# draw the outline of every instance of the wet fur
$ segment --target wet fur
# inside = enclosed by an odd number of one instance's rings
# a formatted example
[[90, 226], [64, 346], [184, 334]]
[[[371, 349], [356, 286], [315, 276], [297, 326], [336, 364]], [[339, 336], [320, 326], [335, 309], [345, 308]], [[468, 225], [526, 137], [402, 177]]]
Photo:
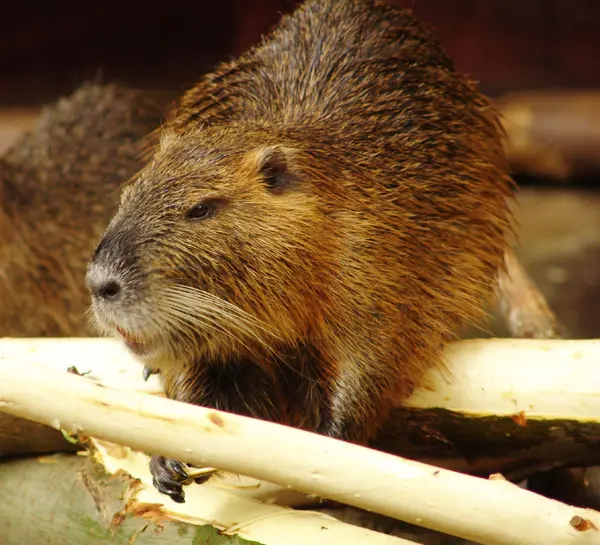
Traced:
[[[123, 299], [111, 305], [97, 304], [97, 313], [104, 325], [117, 323], [139, 338], [160, 344], [160, 353], [143, 361], [159, 369], [170, 398], [314, 429], [337, 438], [364, 443], [374, 436], [393, 405], [410, 393], [428, 368], [442, 365], [441, 348], [466, 323], [477, 322], [494, 292], [495, 280], [511, 235], [508, 201], [511, 189], [496, 113], [474, 85], [456, 73], [434, 37], [405, 11], [380, 0], [314, 0], [303, 5], [260, 44], [239, 59], [220, 66], [183, 96], [160, 133], [160, 145], [153, 158], [123, 193], [122, 203], [92, 264], [119, 279], [124, 288]], [[235, 305], [272, 332], [260, 331], [261, 343], [241, 327], [234, 337], [190, 323], [173, 330], [164, 292], [176, 285], [191, 286]], [[185, 219], [186, 212], [207, 197], [217, 200], [216, 213], [202, 222]], [[212, 315], [226, 328], [228, 317]]]

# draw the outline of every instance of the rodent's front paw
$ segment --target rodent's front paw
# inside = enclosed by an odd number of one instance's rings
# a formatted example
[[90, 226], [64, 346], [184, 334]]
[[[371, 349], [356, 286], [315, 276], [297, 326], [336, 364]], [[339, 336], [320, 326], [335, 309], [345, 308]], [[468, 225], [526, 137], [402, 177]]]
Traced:
[[193, 482], [200, 484], [206, 482], [215, 471], [209, 468], [200, 473], [196, 476], [190, 476], [187, 472], [182, 462], [160, 456], [152, 455], [150, 462], [150, 470], [153, 477], [153, 486], [160, 492], [169, 496], [174, 501], [178, 503], [185, 503], [185, 494], [182, 487]]
[[182, 463], [176, 460], [170, 459], [160, 456], [152, 455], [150, 462], [150, 470], [153, 477], [153, 486], [160, 492], [169, 496], [174, 501], [178, 503], [185, 503], [185, 494], [183, 491], [183, 486], [189, 478], [187, 473]]

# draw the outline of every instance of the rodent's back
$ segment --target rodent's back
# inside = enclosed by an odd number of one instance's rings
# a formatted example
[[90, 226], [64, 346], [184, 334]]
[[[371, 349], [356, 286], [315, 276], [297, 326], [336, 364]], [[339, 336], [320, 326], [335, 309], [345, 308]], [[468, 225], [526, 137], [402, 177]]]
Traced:
[[[329, 322], [343, 329], [358, 320], [368, 325], [361, 334], [373, 335], [381, 318], [386, 337], [400, 323], [414, 350], [414, 377], [435, 358], [440, 343], [454, 336], [461, 324], [480, 320], [483, 304], [493, 296], [495, 276], [512, 235], [508, 202], [513, 187], [502, 147], [502, 133], [496, 111], [475, 85], [458, 73], [433, 34], [407, 12], [386, 1], [347, 0], [306, 1], [293, 15], [284, 17], [274, 32], [241, 58], [221, 66], [184, 95], [165, 128], [165, 142], [174, 134], [193, 140], [198, 131], [229, 130], [252, 134], [256, 129], [271, 133], [281, 142], [304, 153], [307, 170], [319, 179], [313, 188], [328, 209], [339, 246], [327, 248], [313, 257], [327, 268], [338, 269], [338, 297]], [[398, 350], [386, 343], [380, 343], [391, 351]]]
[[[260, 124], [270, 123], [287, 127], [307, 126], [343, 132], [349, 134], [370, 125], [372, 129], [386, 129], [385, 121], [396, 121], [396, 126], [389, 127], [388, 134], [399, 129], [398, 124], [427, 113], [425, 96], [453, 87], [454, 99], [464, 103], [480, 96], [455, 75], [452, 64], [433, 35], [417, 22], [409, 13], [388, 2], [355, 0], [306, 1], [293, 15], [284, 16], [275, 30], [259, 44], [238, 59], [223, 64], [187, 92], [172, 113], [173, 124], [178, 128], [192, 130], [202, 126], [255, 121]], [[441, 106], [450, 97], [441, 97]], [[363, 134], [366, 139], [376, 134]], [[456, 95], [467, 92], [463, 98]]]
[[158, 127], [162, 117], [163, 99], [120, 86], [85, 84], [71, 95], [43, 111], [34, 129], [21, 137], [0, 158], [0, 311], [0, 336], [70, 336], [87, 335], [92, 332], [86, 314], [88, 303], [84, 281], [85, 269], [91, 251], [117, 206], [122, 182], [134, 174], [143, 165], [142, 150], [145, 136]]

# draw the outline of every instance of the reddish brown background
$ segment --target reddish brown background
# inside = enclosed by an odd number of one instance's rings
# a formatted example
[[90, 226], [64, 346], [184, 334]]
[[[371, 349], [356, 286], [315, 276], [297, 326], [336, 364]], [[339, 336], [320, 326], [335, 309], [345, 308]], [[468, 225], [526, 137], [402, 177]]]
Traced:
[[[59, 94], [68, 93], [84, 79], [117, 80], [131, 84], [179, 90], [192, 83], [197, 76], [220, 60], [238, 53], [253, 43], [276, 22], [281, 11], [290, 11], [295, 2], [291, 0], [235, 0], [147, 3], [111, 0], [69, 0], [34, 4], [30, 2], [13, 2], [3, 8], [0, 20], [0, 105], [30, 105], [54, 99]], [[514, 89], [560, 87], [600, 87], [600, 2], [596, 0], [396, 0], [400, 4], [413, 8], [420, 18], [432, 24], [459, 68], [481, 82], [483, 90], [493, 95]]]

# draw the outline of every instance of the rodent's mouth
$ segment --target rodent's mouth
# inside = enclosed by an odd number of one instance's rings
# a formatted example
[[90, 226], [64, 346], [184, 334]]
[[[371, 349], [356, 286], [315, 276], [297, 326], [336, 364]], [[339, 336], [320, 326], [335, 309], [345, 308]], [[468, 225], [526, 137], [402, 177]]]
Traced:
[[151, 349], [151, 345], [148, 341], [132, 335], [117, 325], [115, 327], [116, 330], [123, 339], [128, 349], [130, 350], [135, 354], [140, 356], [148, 353]]

